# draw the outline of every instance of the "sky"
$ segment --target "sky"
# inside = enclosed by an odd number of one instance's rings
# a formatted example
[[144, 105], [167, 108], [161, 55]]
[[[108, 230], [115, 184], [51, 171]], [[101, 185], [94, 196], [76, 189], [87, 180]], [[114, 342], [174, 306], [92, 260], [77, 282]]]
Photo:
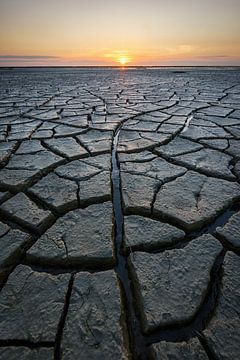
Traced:
[[200, 65], [240, 65], [240, 0], [91, 0], [0, 0], [0, 66], [9, 66], [90, 65], [151, 65], [155, 66]]

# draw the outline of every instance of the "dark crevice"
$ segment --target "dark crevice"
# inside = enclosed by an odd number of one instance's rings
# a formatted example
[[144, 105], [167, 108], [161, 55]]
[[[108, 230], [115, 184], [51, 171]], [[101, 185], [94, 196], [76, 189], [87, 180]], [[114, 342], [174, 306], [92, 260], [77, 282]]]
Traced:
[[[22, 142], [22, 140], [18, 141], [14, 140], [11, 141], [14, 142], [16, 141], [16, 143], [13, 148], [11, 152], [6, 158], [6, 159], [1, 160], [0, 163], [0, 169], [2, 169], [6, 167], [7, 167], [7, 165], [13, 156], [19, 148]], [[7, 140], [8, 143], [10, 143], [12, 142]]]
[[25, 227], [20, 224], [19, 224], [16, 222], [15, 222], [7, 216], [8, 215], [0, 211], [1, 221], [2, 222], [6, 224], [12, 229], [17, 229], [28, 234], [32, 236], [36, 236], [37, 235], [33, 235], [31, 231]]
[[[125, 165], [130, 164], [149, 163], [154, 160], [157, 159], [158, 155], [156, 154], [154, 154], [151, 158], [147, 159], [137, 159], [131, 160], [130, 158], [127, 160], [121, 160], [121, 157], [119, 160], [121, 166], [121, 164]], [[125, 154], [120, 154], [123, 155]], [[130, 171], [125, 171], [128, 172]], [[123, 172], [125, 172], [124, 170]]]
[[[14, 229], [18, 229], [26, 233], [36, 236], [41, 235], [39, 234], [43, 232], [47, 229], [43, 228], [45, 229], [42, 231], [36, 226], [37, 227], [33, 227], [25, 223], [24, 220], [18, 219], [15, 218], [4, 212], [0, 209], [0, 213], [1, 221], [2, 221], [9, 225]], [[53, 225], [54, 219], [50, 219], [48, 224], [49, 226], [49, 227]]]
[[66, 295], [65, 302], [62, 313], [61, 318], [58, 325], [58, 328], [55, 341], [54, 352], [54, 360], [60, 360], [61, 358], [61, 344], [63, 333], [65, 323], [68, 311], [69, 306], [70, 304], [70, 300], [73, 286], [74, 276], [73, 274], [72, 274], [69, 281], [68, 288]]
[[230, 170], [232, 173], [236, 178], [238, 183], [240, 183], [240, 179], [239, 175], [236, 170], [235, 168], [237, 163], [240, 161], [240, 156], [237, 156], [235, 157], [230, 161], [229, 166]]
[[23, 192], [32, 202], [36, 204], [38, 208], [46, 211], [54, 212], [54, 210], [52, 211], [51, 206], [50, 206], [43, 200], [34, 193], [28, 190], [28, 189]]
[[207, 343], [207, 342], [203, 334], [198, 334], [198, 339], [201, 344], [207, 355], [209, 360], [219, 360], [214, 353]]
[[123, 240], [123, 220], [124, 220], [122, 208], [122, 200], [120, 178], [120, 172], [117, 151], [118, 138], [121, 127], [120, 126], [115, 134], [113, 142], [112, 159], [112, 181], [113, 203], [115, 222], [115, 249], [117, 264], [115, 270], [121, 284], [123, 299], [123, 307], [125, 304], [125, 310], [129, 341], [131, 356], [134, 360], [137, 359], [141, 360], [148, 359], [148, 350], [145, 344], [144, 338], [142, 334], [140, 324], [135, 312], [133, 295], [132, 292], [132, 284], [128, 273], [127, 262], [127, 258], [122, 255], [121, 251]]
[[[67, 164], [67, 159], [64, 159], [59, 162], [42, 170], [37, 170], [37, 173], [34, 174], [24, 181], [26, 181], [26, 182], [22, 184], [16, 185], [3, 185], [5, 184], [0, 185], [0, 190], [3, 191], [9, 191], [14, 194], [27, 189], [32, 186], [46, 176], [51, 173], [60, 166], [63, 165]], [[7, 170], [28, 170], [30, 174], [31, 173], [31, 169], [19, 168], [12, 168]]]
[[[41, 209], [46, 210], [44, 211], [49, 211], [53, 214], [54, 218], [51, 225], [53, 225], [53, 223], [55, 223], [58, 218], [62, 217], [69, 212], [78, 208], [78, 204], [66, 204], [66, 208], [59, 211], [57, 208], [46, 202], [40, 197], [34, 193], [30, 191], [26, 190], [24, 193]], [[49, 228], [50, 226], [46, 227]]]
[[160, 180], [158, 184], [156, 184], [156, 185], [153, 198], [151, 203], [150, 210], [151, 208], [150, 212], [152, 216], [153, 213], [154, 205], [158, 194], [160, 191], [163, 184]]
[[[167, 161], [175, 165], [183, 167], [190, 171], [193, 171], [201, 175], [203, 175], [209, 178], [219, 179], [224, 180], [231, 182], [235, 182], [237, 180], [229, 175], [227, 175], [215, 172], [213, 173], [210, 169], [210, 172], [207, 168], [205, 169], [203, 168], [201, 169], [184, 161], [177, 159], [178, 155], [172, 156], [165, 155], [164, 153], [159, 153], [154, 149], [152, 152]], [[202, 149], [197, 149], [199, 150], [189, 152], [191, 155], [191, 153], [195, 153], [201, 150]], [[186, 154], [181, 154], [178, 156], [184, 155]], [[235, 176], [234, 173], [233, 176]]]
[[0, 340], [0, 347], [26, 347], [30, 349], [47, 348], [54, 348], [54, 342], [49, 341], [33, 342], [29, 341], [31, 340], [22, 340], [14, 339], [11, 339], [7, 340]]
[[[237, 254], [239, 254], [238, 250], [237, 250], [228, 243], [218, 236], [216, 234], [216, 227], [223, 227], [234, 214], [240, 211], [240, 203], [236, 202], [226, 209], [220, 214], [209, 224], [203, 225], [200, 229], [189, 231], [175, 223], [173, 219], [169, 219], [164, 216], [160, 216], [159, 214], [152, 214], [149, 212], [128, 211], [125, 215], [138, 215], [144, 217], [149, 218], [156, 221], [160, 221], [164, 223], [170, 224], [180, 229], [185, 231], [186, 235], [184, 238], [173, 243], [168, 245], [163, 245], [159, 244], [150, 248], [140, 246], [132, 247], [131, 250], [136, 251], [142, 251], [152, 253], [159, 253], [168, 250], [176, 248], [183, 248], [191, 241], [205, 234], [211, 234], [221, 242], [223, 247], [227, 250], [233, 251]], [[124, 253], [129, 256], [129, 250], [125, 250]]]
[[99, 264], [99, 262], [95, 264], [90, 264], [86, 265], [82, 264], [81, 265], [75, 264], [58, 264], [60, 263], [50, 265], [45, 263], [43, 264], [35, 263], [34, 261], [24, 258], [22, 262], [20, 262], [24, 265], [31, 267], [32, 270], [37, 272], [41, 272], [48, 273], [54, 275], [68, 273], [74, 274], [80, 272], [96, 273], [104, 271], [113, 269], [113, 265], [112, 265], [108, 263], [103, 263]]
[[228, 240], [221, 235], [217, 233], [213, 233], [213, 236], [218, 240], [219, 240], [222, 245], [225, 249], [233, 252], [237, 255], [240, 256], [240, 249], [239, 247], [237, 248], [232, 245]]
[[45, 140], [39, 140], [41, 141], [41, 145], [49, 151], [55, 154], [56, 155], [60, 156], [68, 160], [70, 160], [68, 156], [61, 151], [57, 149], [54, 149], [50, 144], [49, 146], [46, 142], [45, 144]]
[[207, 291], [206, 295], [199, 309], [192, 320], [190, 322], [183, 324], [174, 324], [173, 326], [165, 327], [160, 328], [151, 333], [146, 335], [146, 344], [148, 345], [165, 340], [165, 341], [176, 342], [186, 341], [200, 334], [205, 329], [211, 318], [215, 310], [220, 292], [221, 286], [221, 278], [222, 266], [224, 259], [226, 251], [222, 250], [220, 254], [216, 259], [210, 273], [210, 280]]
[[188, 128], [190, 124], [190, 123], [194, 116], [193, 115], [193, 111], [187, 118], [181, 131], [181, 133], [184, 133]]
[[168, 223], [180, 229], [185, 231], [189, 239], [193, 239], [200, 236], [204, 234], [213, 234], [218, 226], [220, 227], [224, 226], [231, 216], [240, 211], [240, 202], [236, 200], [228, 208], [224, 208], [213, 220], [208, 223], [203, 224], [199, 229], [192, 230], [187, 230], [172, 217], [169, 217], [164, 214], [159, 213], [155, 213], [151, 214], [148, 208], [145, 212], [140, 213], [137, 211], [126, 211], [124, 215], [138, 215], [142, 216], [165, 223]]
[[80, 198], [80, 208], [83, 209], [84, 209], [92, 205], [103, 204], [103, 203], [111, 201], [111, 195], [109, 194], [105, 194], [107, 195], [98, 196], [94, 196], [85, 200]]
[[77, 198], [78, 207], [80, 207], [80, 182], [76, 182], [78, 188], [77, 189], [77, 194], [76, 192]]
[[189, 238], [194, 238], [200, 236], [204, 234], [215, 234], [216, 228], [219, 227], [223, 227], [231, 217], [233, 215], [239, 211], [240, 209], [240, 203], [236, 201], [227, 208], [226, 208], [216, 217], [213, 220], [210, 224], [207, 224], [200, 228], [200, 229], [189, 232], [188, 233]]
[[6, 135], [6, 137], [7, 139], [10, 134], [12, 125], [11, 124], [7, 124]]
[[[165, 158], [165, 160], [171, 161], [172, 157], [174, 159], [176, 157], [186, 155], [193, 154], [200, 151], [201, 149], [199, 148], [198, 148], [194, 150], [188, 150], [184, 151], [181, 153], [175, 154], [177, 155], [172, 155], [170, 156], [163, 153], [159, 155]], [[204, 146], [202, 146], [202, 148], [203, 150]], [[199, 144], [200, 146], [203, 144]], [[154, 151], [157, 153], [159, 152]], [[190, 139], [189, 141], [191, 141]]]
[[99, 171], [93, 174], [87, 175], [81, 178], [72, 176], [64, 175], [57, 173], [56, 173], [58, 177], [63, 179], [72, 181], [76, 182], [80, 181], [79, 182], [88, 180], [95, 176], [100, 174], [103, 170], [98, 168], [95, 165], [95, 168], [99, 170]]
[[91, 152], [89, 150], [85, 144], [76, 136], [73, 136], [73, 137], [78, 144], [79, 145], [87, 152], [86, 156], [83, 157], [86, 158], [88, 153], [88, 156], [92, 156]]
[[[49, 152], [54, 154], [63, 158], [63, 160], [67, 157], [60, 151], [55, 149], [46, 143], [45, 140], [40, 140], [40, 142], [43, 148], [49, 151]], [[65, 161], [66, 163], [66, 160]]]
[[189, 244], [190, 240], [186, 237], [186, 238], [173, 241], [171, 243], [167, 244], [158, 244], [142, 245], [129, 246], [127, 249], [122, 250], [125, 255], [125, 256], [129, 256], [132, 253], [136, 252], [141, 252], [155, 254], [161, 253], [167, 250], [171, 250], [183, 248]]
[[[120, 155], [121, 153], [128, 154], [134, 154], [139, 153], [143, 151], [153, 151], [155, 147], [159, 145], [159, 143], [157, 143], [150, 145], [146, 146], [143, 148], [136, 148], [133, 150], [119, 150]], [[142, 135], [141, 138], [143, 138], [148, 140], [150, 139], [144, 138]], [[124, 145], [120, 145], [126, 147], [125, 143]], [[128, 142], [131, 143], [131, 141]]]
[[29, 139], [30, 141], [33, 134], [34, 136], [34, 133], [38, 131], [38, 129], [42, 126], [44, 122], [40, 120], [41, 121], [40, 124], [37, 125], [34, 130], [33, 129], [30, 135]]

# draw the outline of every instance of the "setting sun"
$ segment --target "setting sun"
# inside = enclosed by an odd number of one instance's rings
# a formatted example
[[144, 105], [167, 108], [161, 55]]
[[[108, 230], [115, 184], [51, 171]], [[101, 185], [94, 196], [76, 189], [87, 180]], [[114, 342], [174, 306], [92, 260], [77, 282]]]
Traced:
[[119, 63], [123, 66], [124, 66], [128, 63], [130, 62], [130, 58], [126, 56], [120, 56], [118, 60]]

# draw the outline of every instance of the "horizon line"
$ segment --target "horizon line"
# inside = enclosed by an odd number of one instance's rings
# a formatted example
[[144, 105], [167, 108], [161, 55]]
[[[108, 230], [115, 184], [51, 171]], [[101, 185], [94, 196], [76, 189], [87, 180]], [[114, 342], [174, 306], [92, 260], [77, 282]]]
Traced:
[[124, 65], [126, 66], [118, 65], [19, 65], [2, 65], [1, 64], [0, 69], [5, 69], [26, 68], [117, 68], [121, 69], [130, 68], [170, 68], [168, 67], [177, 68], [188, 68], [197, 67], [206, 68], [213, 67], [222, 68], [227, 67], [240, 68], [240, 64], [238, 65], [233, 64], [215, 65], [214, 64], [208, 65], [197, 65], [193, 64], [195, 65]]

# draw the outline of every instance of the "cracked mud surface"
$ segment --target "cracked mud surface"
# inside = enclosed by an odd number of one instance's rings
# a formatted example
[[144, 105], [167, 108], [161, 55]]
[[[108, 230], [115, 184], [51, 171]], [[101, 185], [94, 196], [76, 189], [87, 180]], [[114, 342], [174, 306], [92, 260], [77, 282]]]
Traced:
[[190, 69], [177, 73], [169, 69], [133, 69], [125, 71], [114, 69], [14, 69], [0, 71], [0, 241], [1, 245], [0, 264], [0, 359], [52, 359], [56, 360], [93, 359], [187, 359], [238, 360], [240, 356], [240, 278], [239, 273], [240, 257], [240, 70]]

